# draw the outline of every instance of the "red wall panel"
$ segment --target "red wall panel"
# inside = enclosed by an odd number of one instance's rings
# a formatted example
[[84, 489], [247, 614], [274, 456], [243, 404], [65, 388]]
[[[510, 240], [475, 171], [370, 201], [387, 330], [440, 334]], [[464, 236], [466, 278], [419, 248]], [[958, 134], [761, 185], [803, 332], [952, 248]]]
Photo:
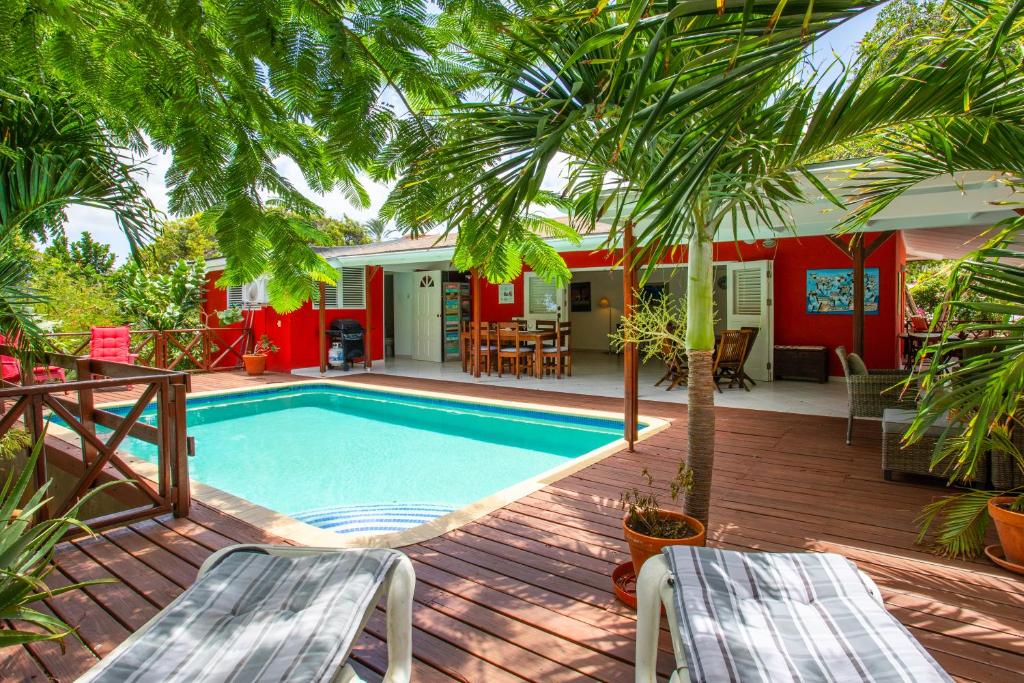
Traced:
[[[256, 340], [265, 334], [279, 347], [279, 351], [268, 357], [267, 369], [272, 371], [287, 372], [297, 368], [317, 366], [319, 362], [318, 339], [318, 311], [308, 300], [302, 307], [290, 313], [280, 314], [268, 306], [258, 310], [245, 312], [246, 320], [251, 324]], [[384, 323], [383, 318], [384, 278], [382, 269], [374, 268], [367, 276], [367, 307], [373, 313], [368, 331], [370, 336], [369, 345], [373, 360], [382, 360], [384, 355]], [[211, 314], [226, 307], [226, 291], [214, 286], [220, 272], [207, 275], [206, 311]], [[361, 309], [326, 310], [326, 322], [328, 327], [333, 319], [350, 318], [357, 320], [367, 330], [367, 310]]]

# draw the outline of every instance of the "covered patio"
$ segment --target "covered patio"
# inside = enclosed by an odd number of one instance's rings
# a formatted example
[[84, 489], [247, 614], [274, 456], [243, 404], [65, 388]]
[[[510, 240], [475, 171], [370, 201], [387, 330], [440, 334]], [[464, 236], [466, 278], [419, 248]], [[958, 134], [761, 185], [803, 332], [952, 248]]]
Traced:
[[[418, 580], [413, 613], [414, 681], [631, 680], [636, 615], [613, 598], [609, 575], [627, 557], [617, 500], [623, 487], [645, 485], [639, 471], [645, 467], [659, 475], [671, 474], [685, 450], [686, 408], [680, 404], [643, 400], [641, 412], [669, 419], [672, 427], [636, 445], [636, 453], [621, 452], [445, 535], [403, 549], [414, 562]], [[877, 423], [860, 423], [854, 447], [842, 447], [845, 424], [843, 419], [719, 407], [709, 544], [723, 548], [833, 551], [852, 559], [880, 585], [887, 607], [956, 680], [1010, 681], [1024, 669], [1024, 580], [984, 562], [941, 560], [914, 543], [914, 519], [922, 505], [945, 491], [939, 486], [883, 481], [878, 463], [879, 433]], [[48, 599], [48, 608], [80, 627], [81, 642], [68, 638], [63, 654], [58, 645], [42, 643], [3, 652], [0, 674], [5, 680], [73, 680], [193, 582], [198, 565], [214, 550], [234, 542], [287, 542], [197, 501], [186, 519], [161, 517], [60, 546], [52, 585], [89, 578], [113, 577], [118, 581]], [[622, 406], [617, 399], [373, 373], [349, 377], [348, 382], [381, 384], [612, 411]], [[359, 674], [378, 681], [386, 663], [383, 613], [376, 611], [354, 652]], [[255, 379], [235, 372], [194, 376], [195, 392], [295, 380], [294, 376], [274, 373]], [[666, 675], [672, 666], [668, 633], [662, 632], [659, 672]]]

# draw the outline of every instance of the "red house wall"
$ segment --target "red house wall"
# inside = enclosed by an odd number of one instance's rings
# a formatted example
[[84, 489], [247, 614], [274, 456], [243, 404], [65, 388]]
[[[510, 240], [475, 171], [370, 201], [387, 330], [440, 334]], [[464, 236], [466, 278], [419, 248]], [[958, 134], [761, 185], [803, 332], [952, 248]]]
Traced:
[[[839, 376], [843, 373], [833, 349], [838, 346], [852, 347], [852, 315], [810, 314], [806, 312], [806, 271], [812, 269], [852, 267], [851, 260], [824, 236], [778, 239], [775, 247], [765, 248], [762, 244], [720, 243], [715, 245], [714, 255], [716, 262], [773, 260], [773, 290], [775, 341], [776, 345], [824, 345], [829, 348], [830, 373]], [[866, 267], [879, 269], [880, 281], [879, 314], [865, 316], [865, 362], [872, 368], [896, 367], [899, 360], [898, 336], [903, 328], [902, 272], [905, 259], [905, 248], [901, 236], [897, 235], [878, 248], [867, 260]], [[266, 333], [282, 350], [268, 358], [268, 369], [282, 371], [319, 365], [317, 344], [318, 311], [309, 302], [290, 314], [279, 314], [268, 307], [252, 312], [252, 324], [256, 337]], [[372, 359], [381, 360], [384, 354], [384, 277], [382, 268], [371, 268], [367, 281], [367, 305], [374, 315], [368, 327], [366, 310], [330, 310], [326, 312], [328, 325], [336, 318], [355, 318], [369, 331]], [[484, 320], [507, 320], [524, 314], [524, 279], [522, 275], [513, 281], [514, 304], [498, 304], [498, 284], [481, 283], [481, 315]], [[604, 251], [591, 252], [580, 251], [562, 253], [570, 269], [599, 267], [610, 268], [618, 263], [619, 253]], [[220, 272], [207, 275], [206, 311], [211, 314], [226, 307], [226, 291], [214, 286]], [[685, 249], [677, 249], [666, 257], [665, 262], [685, 262]], [[869, 244], [875, 234], [869, 234], [865, 236]]]
[[[775, 339], [776, 345], [826, 345], [829, 350], [830, 374], [841, 376], [842, 370], [834, 350], [838, 345], [853, 349], [852, 315], [811, 314], [806, 312], [806, 273], [808, 269], [852, 268], [851, 260], [824, 236], [779, 238], [774, 247], [766, 248], [760, 242], [753, 244], [727, 242], [714, 245], [715, 262], [773, 260], [773, 291]], [[878, 248], [866, 261], [866, 267], [880, 269], [880, 298], [878, 315], [865, 315], [865, 362], [872, 368], [895, 368], [899, 360], [898, 336], [903, 326], [901, 272], [906, 256], [902, 238], [897, 235]], [[492, 321], [507, 320], [524, 314], [523, 275], [513, 280], [515, 295], [513, 304], [498, 304], [498, 285], [482, 282], [481, 318]], [[579, 251], [561, 254], [570, 269], [616, 266], [621, 253], [604, 251], [590, 252]], [[685, 263], [685, 249], [679, 247], [662, 260], [667, 263]], [[866, 234], [865, 238], [869, 244], [876, 234]]]
[[[257, 310], [245, 311], [245, 320], [251, 324], [256, 340], [265, 334], [279, 347], [279, 352], [269, 355], [266, 368], [271, 371], [288, 372], [297, 368], [317, 366], [319, 362], [318, 339], [318, 311], [309, 300], [302, 307], [290, 313], [282, 314], [267, 306]], [[367, 309], [328, 309], [325, 313], [328, 327], [334, 319], [349, 318], [357, 320], [369, 333], [369, 346], [372, 360], [382, 360], [384, 356], [384, 318], [383, 314], [384, 286], [383, 269], [372, 267], [368, 273], [366, 296]], [[221, 272], [212, 272], [207, 275], [207, 285], [205, 311], [212, 316], [218, 311], [226, 308], [226, 290], [216, 287], [216, 280], [221, 276]], [[367, 310], [371, 310], [373, 314], [368, 327], [367, 323]], [[210, 324], [215, 324], [215, 317], [211, 317]]]

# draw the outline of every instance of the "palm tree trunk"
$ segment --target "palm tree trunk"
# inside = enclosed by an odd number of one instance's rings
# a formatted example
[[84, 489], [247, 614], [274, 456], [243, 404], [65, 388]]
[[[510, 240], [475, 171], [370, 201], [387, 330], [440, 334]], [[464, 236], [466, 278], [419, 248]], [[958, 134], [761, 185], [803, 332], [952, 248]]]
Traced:
[[687, 350], [689, 369], [688, 404], [688, 452], [687, 463], [693, 475], [693, 487], [684, 495], [684, 512], [707, 525], [712, 481], [715, 433], [714, 388], [712, 373], [714, 345], [713, 277], [713, 245], [709, 226], [698, 225], [690, 239], [688, 251], [687, 322]]

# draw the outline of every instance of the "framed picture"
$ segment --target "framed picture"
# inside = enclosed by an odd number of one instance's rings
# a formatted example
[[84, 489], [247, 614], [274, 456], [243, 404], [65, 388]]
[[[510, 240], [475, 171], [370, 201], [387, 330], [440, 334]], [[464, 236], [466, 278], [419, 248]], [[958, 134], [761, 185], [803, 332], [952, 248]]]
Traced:
[[498, 285], [498, 304], [514, 304], [514, 285], [511, 283], [502, 283]]
[[649, 302], [655, 303], [661, 300], [667, 291], [665, 283], [651, 283], [643, 285], [640, 295]]
[[592, 310], [591, 289], [591, 283], [587, 282], [570, 283], [570, 306], [571, 312], [589, 312]]
[[[807, 274], [807, 283], [806, 308], [808, 314], [852, 314], [854, 305], [854, 292], [853, 269], [808, 269]], [[879, 268], [867, 268], [864, 272], [864, 314], [878, 315], [879, 311]]]

